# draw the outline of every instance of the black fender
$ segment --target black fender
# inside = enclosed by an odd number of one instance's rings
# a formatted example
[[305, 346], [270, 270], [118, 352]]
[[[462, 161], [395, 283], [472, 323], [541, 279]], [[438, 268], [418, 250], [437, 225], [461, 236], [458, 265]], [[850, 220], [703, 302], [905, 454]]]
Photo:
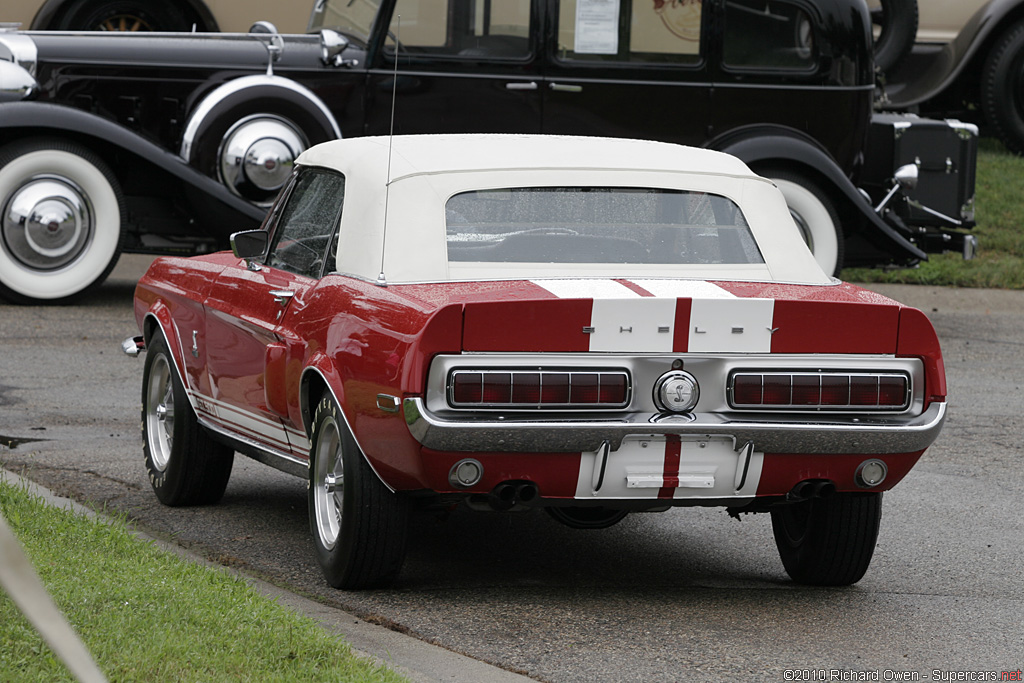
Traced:
[[[45, 0], [33, 19], [30, 26], [30, 30], [46, 30], [51, 28], [58, 16], [70, 0]], [[181, 4], [186, 9], [192, 12], [198, 19], [197, 31], [219, 32], [219, 27], [212, 13], [202, 0], [183, 0]]]
[[800, 170], [827, 185], [842, 212], [857, 216], [865, 239], [898, 261], [912, 261], [927, 260], [927, 254], [883, 220], [825, 149], [817, 142], [801, 133], [777, 127], [753, 126], [732, 131], [712, 141], [708, 147], [737, 157], [753, 168], [770, 166]]
[[969, 84], [978, 78], [979, 69], [992, 49], [993, 45], [1014, 22], [1024, 19], [1024, 5], [1018, 0], [993, 0], [982, 5], [975, 14], [971, 16], [951, 43], [942, 47], [941, 63], [952, 67], [944, 69], [928, 69], [922, 73], [919, 65], [915, 65], [912, 58], [895, 68], [888, 78], [888, 82], [902, 87], [889, 93], [890, 101], [884, 106], [903, 109], [923, 104], [949, 90], [955, 91], [956, 84]]
[[[204, 175], [171, 152], [117, 123], [85, 111], [61, 105], [28, 101], [3, 103], [3, 117], [0, 121], [0, 144], [31, 135], [43, 135], [73, 139], [88, 146], [101, 156], [110, 159], [116, 153], [128, 153], [138, 160], [168, 174], [182, 183], [183, 188], [190, 191], [192, 198], [201, 201], [202, 207], [194, 207], [197, 214], [206, 211], [216, 212], [215, 216], [193, 216], [202, 224], [217, 231], [212, 235], [226, 244], [231, 232], [259, 227], [265, 216], [265, 211], [234, 195], [219, 182]], [[118, 175], [127, 172], [117, 164], [110, 164]]]

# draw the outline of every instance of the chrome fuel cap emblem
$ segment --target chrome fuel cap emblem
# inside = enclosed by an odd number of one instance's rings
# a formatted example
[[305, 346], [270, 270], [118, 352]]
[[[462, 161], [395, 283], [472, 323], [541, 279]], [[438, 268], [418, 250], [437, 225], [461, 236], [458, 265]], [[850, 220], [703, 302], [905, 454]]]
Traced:
[[679, 413], [689, 412], [696, 406], [699, 396], [699, 386], [696, 379], [689, 373], [678, 370], [674, 370], [661, 376], [655, 384], [654, 393], [655, 402], [660, 410]]

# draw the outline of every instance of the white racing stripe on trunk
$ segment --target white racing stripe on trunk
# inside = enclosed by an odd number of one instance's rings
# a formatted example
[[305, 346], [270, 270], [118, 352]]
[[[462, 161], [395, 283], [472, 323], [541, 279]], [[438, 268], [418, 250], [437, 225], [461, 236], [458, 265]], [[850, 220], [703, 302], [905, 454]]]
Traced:
[[640, 295], [619, 282], [608, 279], [552, 279], [550, 280], [531, 280], [532, 283], [550, 292], [559, 298], [570, 299], [637, 299]]
[[601, 352], [671, 352], [673, 348], [673, 333], [676, 305], [676, 298], [662, 298], [641, 297], [634, 299], [594, 299], [591, 324], [595, 331], [590, 335], [590, 351]]
[[774, 310], [774, 301], [770, 299], [757, 299], [734, 298], [730, 299], [692, 299], [687, 348], [689, 352], [737, 353], [770, 353]]
[[737, 298], [736, 296], [719, 286], [709, 282], [692, 280], [652, 279], [630, 279], [630, 281], [657, 297], [703, 299]]

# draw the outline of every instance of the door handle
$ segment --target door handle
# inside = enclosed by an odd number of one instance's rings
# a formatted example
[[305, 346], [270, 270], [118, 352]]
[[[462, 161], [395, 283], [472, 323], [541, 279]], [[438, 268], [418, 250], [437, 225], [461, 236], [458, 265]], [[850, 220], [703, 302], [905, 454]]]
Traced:
[[538, 86], [536, 82], [512, 82], [505, 85], [506, 89], [511, 90], [534, 91], [538, 89]]
[[280, 305], [285, 306], [295, 294], [295, 292], [290, 290], [272, 290], [268, 293], [274, 297], [274, 301]]
[[570, 92], [577, 93], [582, 91], [582, 86], [578, 85], [561, 84], [552, 82], [549, 85], [550, 89], [554, 91], [565, 92]]

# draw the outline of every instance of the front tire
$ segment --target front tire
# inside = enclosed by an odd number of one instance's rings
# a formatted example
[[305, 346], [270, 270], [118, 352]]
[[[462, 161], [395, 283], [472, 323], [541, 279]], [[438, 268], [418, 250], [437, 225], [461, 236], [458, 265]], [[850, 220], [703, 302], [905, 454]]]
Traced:
[[402, 567], [407, 541], [408, 505], [405, 499], [387, 489], [370, 467], [355, 441], [336, 402], [328, 392], [319, 402], [313, 419], [310, 456], [308, 508], [314, 546], [318, 561], [329, 584], [337, 588], [350, 590], [383, 587], [393, 582]]
[[838, 493], [828, 497], [777, 506], [771, 510], [772, 527], [779, 554], [788, 575], [797, 583], [824, 586], [843, 586], [855, 583], [863, 577], [871, 561], [877, 539], [881, 515], [882, 493]]
[[114, 173], [102, 159], [82, 145], [58, 138], [35, 138], [13, 143], [0, 149], [0, 296], [16, 303], [64, 303], [96, 287], [107, 277], [119, 258], [123, 234], [124, 198]]
[[838, 214], [831, 200], [814, 181], [801, 174], [782, 170], [772, 170], [761, 173], [775, 183], [784, 196], [791, 213], [804, 241], [808, 246], [822, 270], [828, 275], [839, 277], [842, 269], [845, 247], [845, 242]]
[[198, 422], [176, 370], [165, 339], [160, 332], [156, 332], [149, 344], [144, 368], [142, 398], [142, 429], [146, 470], [157, 498], [165, 505], [176, 506], [211, 504], [220, 500], [227, 486], [233, 463], [233, 450], [213, 440]]
[[982, 93], [982, 104], [986, 118], [998, 137], [1008, 149], [1019, 155], [1024, 155], [1024, 22], [1018, 22], [1005, 32], [998, 40], [985, 62], [981, 87]]

